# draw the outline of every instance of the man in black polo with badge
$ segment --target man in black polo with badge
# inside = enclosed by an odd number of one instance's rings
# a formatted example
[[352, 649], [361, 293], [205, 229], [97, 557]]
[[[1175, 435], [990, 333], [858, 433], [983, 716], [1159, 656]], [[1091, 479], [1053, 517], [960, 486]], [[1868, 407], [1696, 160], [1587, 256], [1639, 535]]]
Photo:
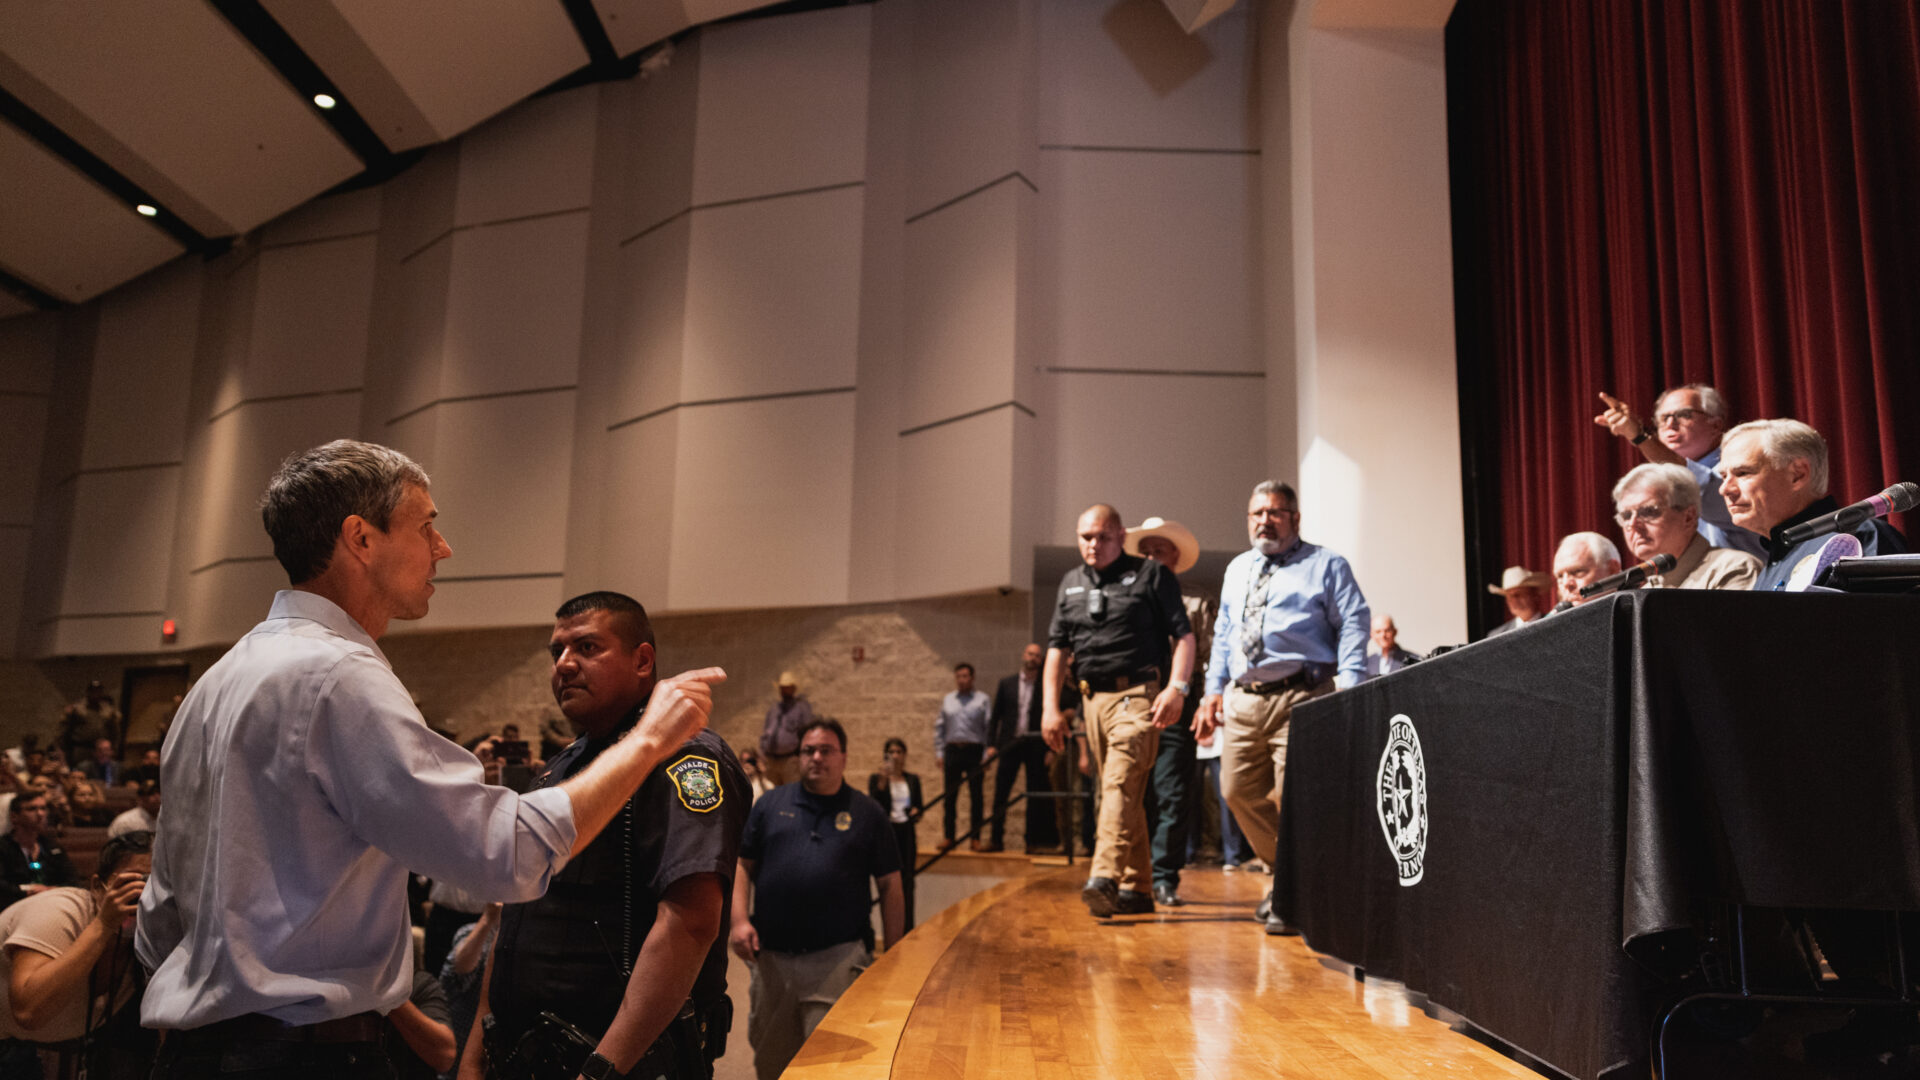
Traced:
[[[731, 1017], [726, 988], [725, 929], [741, 833], [751, 801], [744, 773], [724, 740], [705, 730], [663, 759], [606, 829], [557, 873], [543, 898], [505, 908], [483, 987], [481, 1005], [459, 1070], [463, 1080], [480, 1080], [492, 1055], [491, 1075], [510, 1078], [532, 1075], [530, 1065], [542, 1057], [567, 1061], [582, 1077], [710, 1077], [712, 1060], [723, 1052]], [[579, 772], [634, 725], [655, 686], [655, 645], [643, 606], [623, 594], [594, 591], [561, 605], [550, 641], [552, 688], [561, 710], [582, 736], [553, 759], [534, 782], [535, 789], [554, 785]], [[542, 1018], [549, 1012], [566, 1026]]]
[[753, 805], [742, 842], [733, 898], [731, 943], [735, 952], [754, 967], [748, 1032], [759, 1080], [772, 1080], [779, 1076], [836, 1000], [873, 960], [869, 879], [878, 887], [884, 944], [890, 950], [904, 933], [904, 902], [899, 851], [887, 814], [874, 799], [845, 785], [846, 733], [836, 720], [817, 717], [801, 730], [798, 753], [802, 779], [767, 792]]
[[1125, 527], [1117, 510], [1099, 503], [1082, 513], [1076, 525], [1077, 544], [1084, 563], [1063, 578], [1051, 625], [1044, 674], [1043, 736], [1056, 753], [1064, 749], [1066, 728], [1061, 712], [1061, 690], [1070, 653], [1100, 787], [1096, 842], [1089, 879], [1081, 895], [1095, 917], [1153, 912], [1150, 838], [1144, 803], [1160, 732], [1181, 718], [1195, 656], [1195, 639], [1175, 575], [1158, 562], [1124, 553]]

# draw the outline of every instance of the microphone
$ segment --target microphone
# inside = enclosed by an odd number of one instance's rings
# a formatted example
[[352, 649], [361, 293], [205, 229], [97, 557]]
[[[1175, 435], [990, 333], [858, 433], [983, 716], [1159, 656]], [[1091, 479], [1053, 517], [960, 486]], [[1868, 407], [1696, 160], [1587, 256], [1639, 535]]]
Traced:
[[1621, 572], [1582, 588], [1579, 593], [1582, 600], [1628, 588], [1638, 587], [1650, 574], [1663, 573], [1672, 569], [1676, 563], [1675, 557], [1669, 554], [1662, 553], [1649, 560], [1635, 565]]
[[1830, 533], [1851, 531], [1868, 521], [1896, 512], [1905, 512], [1920, 504], [1920, 486], [1910, 482], [1902, 482], [1889, 487], [1879, 494], [1836, 511], [1794, 526], [1781, 533], [1782, 542], [1790, 546]]

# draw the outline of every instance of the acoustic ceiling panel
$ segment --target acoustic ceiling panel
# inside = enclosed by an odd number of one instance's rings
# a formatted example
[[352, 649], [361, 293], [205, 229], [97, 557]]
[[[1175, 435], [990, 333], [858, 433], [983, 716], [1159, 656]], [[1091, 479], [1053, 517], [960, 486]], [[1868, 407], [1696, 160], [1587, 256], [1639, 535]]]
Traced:
[[0, 123], [0, 266], [50, 295], [75, 303], [89, 299], [167, 261], [185, 249], [138, 215], [132, 209], [10, 125]]
[[778, 0], [593, 0], [593, 5], [617, 54], [626, 57], [693, 26], [731, 17], [773, 4]]
[[261, 56], [205, 0], [92, 0], [79, 4], [0, 0], [1, 50], [7, 62], [0, 70], [9, 90], [206, 235], [222, 235], [248, 230], [361, 171], [361, 162]]
[[267, 0], [266, 7], [326, 74], [337, 82], [391, 149], [403, 149], [453, 137], [589, 63], [589, 58], [560, 1], [475, 2], [458, 0]]

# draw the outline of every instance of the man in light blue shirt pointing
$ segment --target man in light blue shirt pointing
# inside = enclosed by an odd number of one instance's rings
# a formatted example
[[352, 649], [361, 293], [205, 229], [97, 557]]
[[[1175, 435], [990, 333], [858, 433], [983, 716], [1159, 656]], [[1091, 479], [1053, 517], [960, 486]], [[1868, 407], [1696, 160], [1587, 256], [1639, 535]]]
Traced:
[[261, 513], [292, 587], [277, 594], [269, 615], [206, 673], [181, 704], [161, 756], [168, 828], [157, 839], [138, 918], [135, 950], [153, 976], [141, 1004], [143, 1024], [169, 1030], [155, 1077], [324, 1075], [354, 1078], [392, 1075], [379, 1046], [382, 1015], [407, 1001], [413, 977], [405, 887], [409, 870], [453, 884], [486, 901], [521, 901], [541, 895], [554, 871], [596, 836], [661, 759], [705, 726], [720, 669], [703, 669], [661, 683], [633, 732], [564, 784], [523, 796], [485, 783], [478, 759], [429, 729], [376, 643], [393, 619], [419, 619], [427, 613], [436, 563], [450, 556], [423, 470], [403, 454], [374, 444], [340, 440], [289, 458], [269, 484]]
[[[1345, 558], [1300, 538], [1298, 500], [1291, 486], [1267, 479], [1254, 488], [1248, 508], [1248, 531], [1253, 547], [1230, 562], [1224, 574], [1207, 675], [1207, 693], [1195, 722], [1195, 740], [1204, 741], [1218, 727], [1222, 732], [1222, 783], [1228, 805], [1258, 857], [1273, 865], [1276, 853], [1280, 800], [1291, 711], [1298, 703], [1363, 681], [1371, 611]], [[1271, 913], [1271, 893], [1257, 915], [1271, 935], [1293, 932]]]

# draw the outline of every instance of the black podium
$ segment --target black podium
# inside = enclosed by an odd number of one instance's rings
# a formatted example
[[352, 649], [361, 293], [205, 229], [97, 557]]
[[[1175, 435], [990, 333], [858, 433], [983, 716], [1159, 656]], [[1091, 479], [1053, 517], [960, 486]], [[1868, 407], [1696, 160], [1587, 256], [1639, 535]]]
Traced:
[[1276, 906], [1315, 949], [1410, 987], [1541, 1061], [1583, 1080], [1645, 1063], [1654, 1016], [1675, 994], [1661, 967], [1715, 904], [1920, 911], [1920, 597], [1666, 591], [1618, 594], [1298, 708], [1292, 723], [1276, 872]]

